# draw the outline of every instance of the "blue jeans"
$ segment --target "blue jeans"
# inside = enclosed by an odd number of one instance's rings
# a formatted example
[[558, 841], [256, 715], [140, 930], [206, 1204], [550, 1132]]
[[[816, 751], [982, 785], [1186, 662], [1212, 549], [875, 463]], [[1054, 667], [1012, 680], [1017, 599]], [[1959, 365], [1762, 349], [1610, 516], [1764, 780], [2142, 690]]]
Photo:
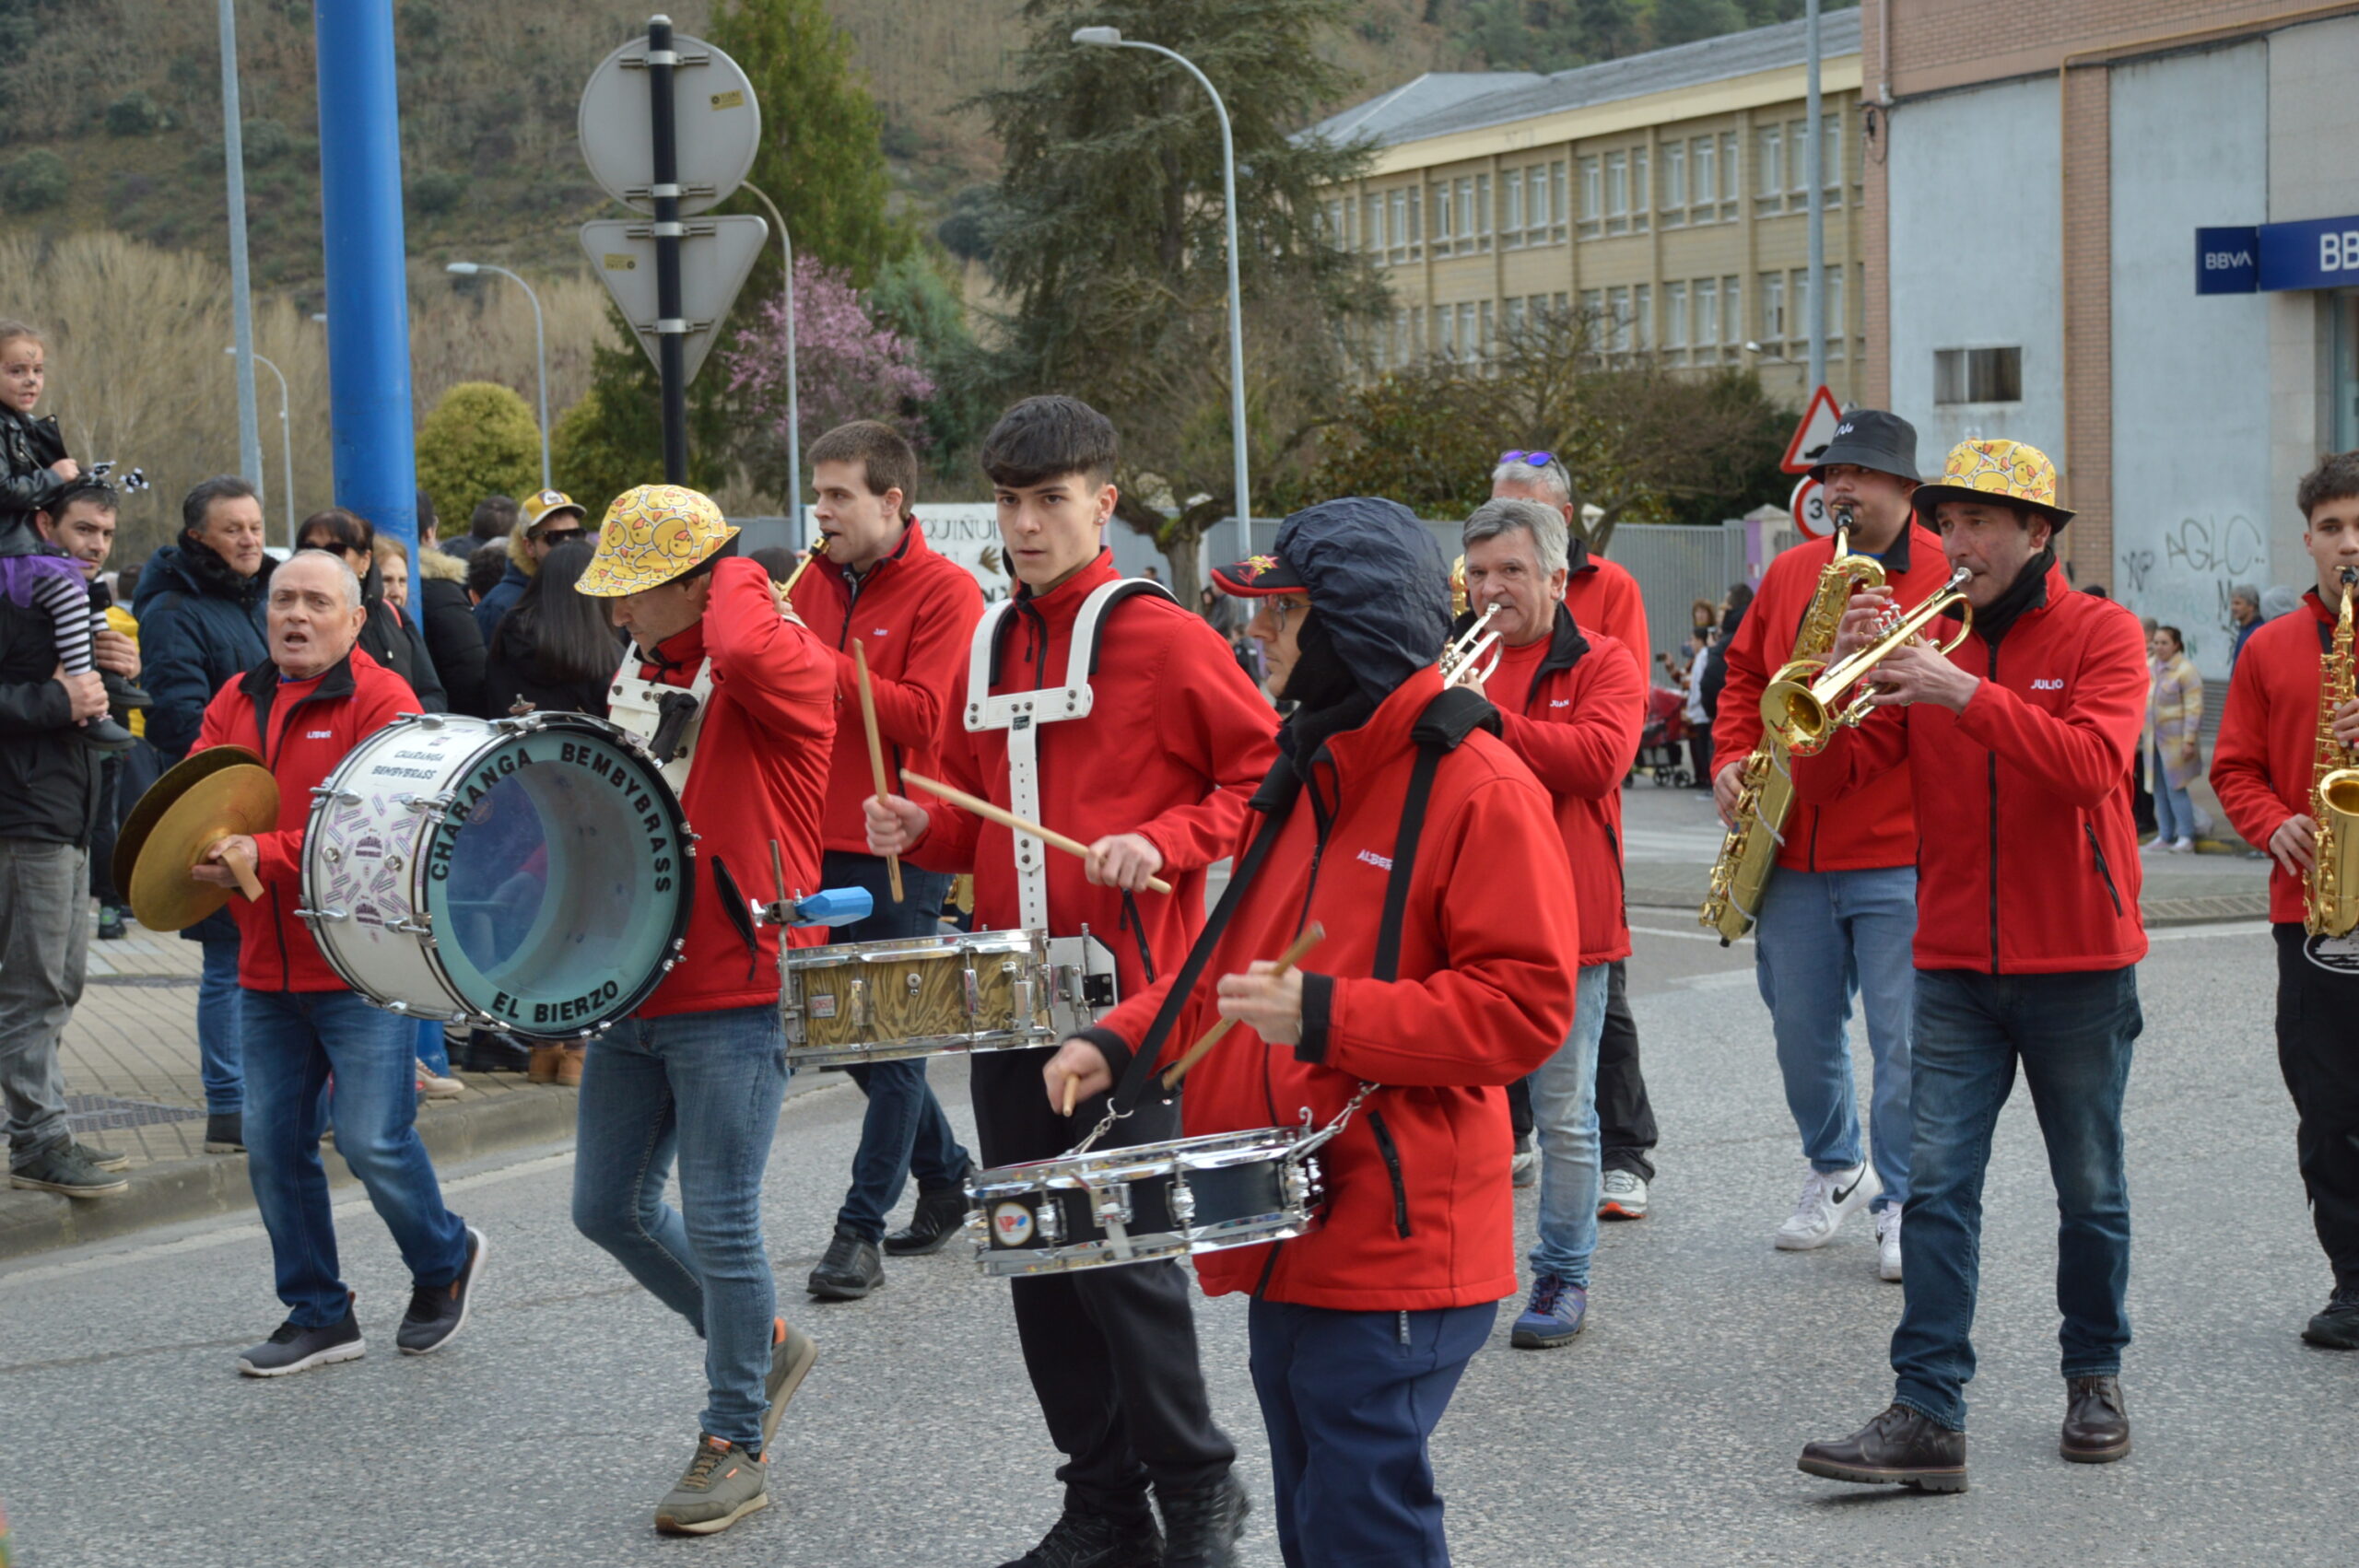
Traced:
[[1426, 1445], [1473, 1355], [1483, 1346], [1496, 1321], [1496, 1303], [1412, 1312], [1344, 1311], [1273, 1302], [1256, 1296], [1249, 1306], [1250, 1365], [1269, 1439], [1278, 1537], [1286, 1568], [1448, 1568], [1449, 1553]]
[[2133, 966], [2109, 971], [1996, 977], [1967, 971], [1920, 971], [1916, 978], [1914, 1188], [1905, 1211], [1905, 1306], [1891, 1346], [1897, 1399], [1954, 1431], [1965, 1428], [1963, 1388], [1976, 1369], [1969, 1336], [1978, 1290], [1983, 1187], [1994, 1127], [2021, 1064], [2045, 1141], [2060, 1211], [2056, 1297], [2063, 1320], [2060, 1337], [2063, 1376], [2117, 1375], [2130, 1334], [2126, 1306], [2130, 1237], [2121, 1114], [2132, 1048], [2143, 1024]]
[[[838, 1226], [874, 1242], [884, 1235], [886, 1216], [898, 1202], [908, 1176], [915, 1175], [921, 1193], [962, 1187], [970, 1164], [926, 1078], [924, 1059], [849, 1066], [845, 1072], [868, 1098], [861, 1139], [852, 1162], [852, 1179], [838, 1218]], [[952, 877], [902, 864], [904, 902], [892, 904], [887, 869], [881, 858], [829, 850], [823, 858], [822, 884], [828, 888], [862, 886], [872, 894], [874, 909], [869, 918], [833, 932], [834, 942], [860, 942], [934, 934]]]
[[2194, 837], [2194, 814], [2188, 790], [2170, 783], [2167, 770], [2157, 750], [2149, 752], [2148, 761], [2159, 841], [2168, 843]]
[[[708, 1406], [700, 1421], [703, 1433], [758, 1449], [776, 1293], [760, 1223], [761, 1184], [789, 1074], [780, 1018], [774, 1007], [759, 1006], [650, 1018], [633, 1015], [589, 1042], [579, 1098], [573, 1223], [707, 1340]], [[677, 1157], [681, 1209], [664, 1202], [664, 1185]]]
[[1532, 1110], [1542, 1165], [1537, 1244], [1528, 1258], [1533, 1275], [1550, 1274], [1586, 1289], [1597, 1240], [1601, 1176], [1601, 1141], [1595, 1097], [1599, 1046], [1604, 1021], [1610, 965], [1597, 964], [1579, 968], [1576, 1012], [1566, 1042], [1530, 1078]]
[[196, 1011], [201, 1080], [207, 1111], [216, 1115], [240, 1113], [244, 1102], [242, 1066], [242, 992], [238, 977], [241, 942], [234, 935], [229, 939], [202, 942], [202, 966]]
[[1902, 866], [1822, 873], [1779, 868], [1767, 883], [1755, 932], [1757, 987], [1772, 1015], [1777, 1053], [1790, 1108], [1812, 1168], [1829, 1175], [1860, 1165], [1862, 1151], [1848, 1029], [1853, 993], [1860, 995], [1873, 1062], [1870, 1117], [1873, 1163], [1882, 1188], [1876, 1209], [1904, 1204], [1911, 1186], [1910, 1020], [1915, 976], [1911, 944], [1917, 922], [1916, 870]]
[[[362, 1184], [418, 1286], [448, 1285], [464, 1266], [466, 1228], [445, 1206], [434, 1168], [415, 1129], [416, 1094], [412, 1021], [380, 1011], [349, 991], [301, 992], [247, 990], [242, 997], [247, 1099], [242, 1118], [250, 1180], [273, 1247], [277, 1293], [295, 1322], [309, 1328], [334, 1324], [345, 1316], [352, 1295], [341, 1281], [327, 1185], [319, 1145], [331, 1103], [338, 1153]], [[332, 1072], [336, 1085], [332, 1102], [323, 1102], [322, 1091]]]

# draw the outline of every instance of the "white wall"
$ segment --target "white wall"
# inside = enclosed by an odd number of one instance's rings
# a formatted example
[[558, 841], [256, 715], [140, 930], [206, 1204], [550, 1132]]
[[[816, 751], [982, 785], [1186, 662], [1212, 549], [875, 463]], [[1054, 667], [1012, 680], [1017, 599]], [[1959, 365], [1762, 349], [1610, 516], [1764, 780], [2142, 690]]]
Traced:
[[2115, 67], [2110, 90], [2114, 593], [2134, 610], [2181, 628], [2200, 672], [2214, 680], [2227, 677], [2230, 585], [2271, 580], [2271, 380], [2267, 298], [2260, 295], [2196, 295], [2195, 228], [2265, 221], [2269, 177], [2269, 46], [2258, 41], [2232, 48]]
[[[1892, 113], [1888, 158], [1891, 388], [1894, 408], [1919, 427], [1919, 463], [1929, 478], [1938, 474], [1949, 447], [1971, 436], [2029, 441], [2066, 466], [2060, 348], [2061, 321], [2058, 104], [2052, 76], [1907, 103]], [[2012, 345], [2023, 349], [2023, 401], [2018, 404], [1934, 406], [1935, 350]]]

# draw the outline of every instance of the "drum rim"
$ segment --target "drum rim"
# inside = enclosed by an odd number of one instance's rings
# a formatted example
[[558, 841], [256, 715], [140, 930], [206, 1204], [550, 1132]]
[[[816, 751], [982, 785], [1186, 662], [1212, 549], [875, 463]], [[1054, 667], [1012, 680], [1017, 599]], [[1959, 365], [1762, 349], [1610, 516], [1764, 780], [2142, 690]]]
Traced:
[[1046, 939], [1039, 932], [1025, 927], [1013, 930], [945, 933], [933, 937], [893, 937], [867, 942], [851, 942], [787, 950], [781, 967], [790, 972], [835, 966], [849, 962], [874, 963], [935, 958], [964, 952], [980, 954], [1036, 953], [1046, 955]]
[[[1258, 1163], [1284, 1163], [1307, 1157], [1296, 1151], [1313, 1130], [1297, 1126], [1233, 1130], [1065, 1155], [979, 1171], [967, 1187], [971, 1201], [979, 1202], [1021, 1193], [1074, 1189], [1109, 1183], [1120, 1171], [1135, 1168], [1147, 1176], [1179, 1170], [1220, 1169]], [[1046, 1172], [1060, 1165], [1067, 1168], [1045, 1179], [1013, 1176], [1017, 1172]], [[1080, 1178], [1082, 1170], [1098, 1177], [1096, 1184]], [[1157, 1151], [1170, 1151], [1168, 1157], [1156, 1157]]]

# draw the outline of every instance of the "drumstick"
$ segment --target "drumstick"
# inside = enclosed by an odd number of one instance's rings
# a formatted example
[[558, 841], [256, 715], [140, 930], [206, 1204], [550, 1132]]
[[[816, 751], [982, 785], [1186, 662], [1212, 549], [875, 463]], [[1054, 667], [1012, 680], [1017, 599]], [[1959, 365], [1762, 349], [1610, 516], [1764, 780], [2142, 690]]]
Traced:
[[[862, 709], [877, 798], [881, 803], [888, 792], [888, 781], [874, 705], [872, 685], [862, 639], [852, 638]], [[904, 901], [905, 896], [898, 855], [888, 855], [886, 859], [892, 898], [897, 905]]]
[[[905, 769], [902, 775], [904, 782], [914, 785], [951, 803], [1018, 832], [1031, 836], [1052, 848], [1086, 859], [1090, 852], [1087, 847], [1074, 839], [1030, 822], [972, 794]], [[1152, 891], [1168, 895], [1174, 892], [1170, 884], [1158, 878], [1149, 877], [1146, 886]]]
[[[1165, 1089], [1169, 1090], [1219, 1041], [1238, 1020], [1223, 1016], [1202, 1035], [1182, 1058], [1165, 1072], [1163, 1080]], [[1269, 977], [1273, 978], [1285, 975], [1311, 948], [1323, 940], [1324, 932], [1322, 924], [1313, 921], [1281, 955]]]

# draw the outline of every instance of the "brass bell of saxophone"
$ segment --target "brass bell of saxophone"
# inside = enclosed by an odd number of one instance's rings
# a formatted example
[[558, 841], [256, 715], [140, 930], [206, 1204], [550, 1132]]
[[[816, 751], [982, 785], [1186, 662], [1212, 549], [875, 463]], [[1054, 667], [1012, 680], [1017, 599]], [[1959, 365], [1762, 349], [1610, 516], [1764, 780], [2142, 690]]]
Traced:
[[2310, 813], [2318, 827], [2312, 868], [2306, 883], [2305, 925], [2307, 934], [2341, 937], [2359, 927], [2359, 766], [2354, 766], [2352, 752], [2335, 741], [2332, 731], [2335, 710], [2359, 694], [2359, 670], [2354, 670], [2353, 599], [2359, 589], [2359, 568], [2343, 568], [2340, 612], [2330, 651], [2322, 657], [2320, 695]]
[[[1797, 755], [1813, 755], [1826, 745], [1839, 727], [1860, 725], [1872, 708], [1870, 693], [1862, 692], [1846, 706], [1842, 699], [1896, 649], [1912, 642], [1923, 627], [1954, 604], [1965, 604], [1962, 585], [1971, 574], [1962, 568], [1955, 570], [1944, 587], [1904, 614], [1889, 609], [1877, 624], [1875, 641], [1833, 665], [1817, 659], [1797, 659], [1782, 668], [1763, 693], [1761, 709], [1766, 729]], [[1967, 603], [1956, 636], [1935, 648], [1946, 656], [1972, 631], [1972, 608]]]

